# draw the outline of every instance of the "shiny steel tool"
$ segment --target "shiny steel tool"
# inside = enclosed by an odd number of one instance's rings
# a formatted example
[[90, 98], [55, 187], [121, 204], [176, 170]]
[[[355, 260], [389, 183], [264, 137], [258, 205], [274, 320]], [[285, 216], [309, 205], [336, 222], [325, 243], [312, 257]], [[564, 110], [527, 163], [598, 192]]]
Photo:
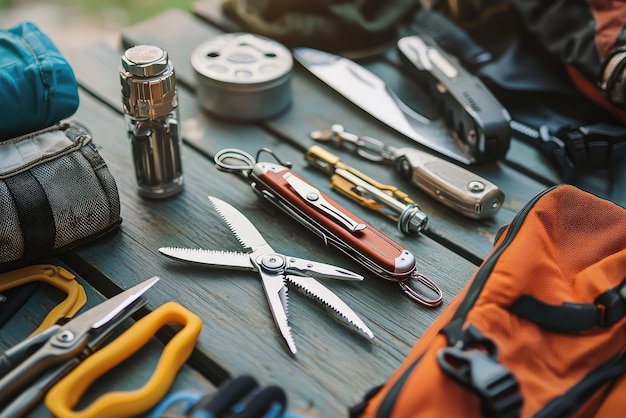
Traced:
[[73, 318], [64, 325], [54, 325], [32, 336], [10, 349], [0, 356], [0, 417], [9, 417], [22, 416], [36, 405], [53, 385], [77, 367], [80, 362], [93, 353], [122, 322], [148, 302], [142, 295], [160, 279], [153, 277]]
[[239, 241], [250, 252], [240, 252], [164, 247], [159, 249], [160, 253], [174, 259], [205, 264], [210, 266], [255, 271], [259, 273], [274, 320], [277, 327], [292, 354], [298, 352], [288, 323], [287, 308], [287, 281], [329, 307], [370, 338], [374, 337], [372, 332], [350, 307], [345, 304], [342, 300], [314, 278], [352, 280], [363, 280], [362, 276], [339, 267], [276, 253], [249, 220], [240, 212], [229, 204], [215, 197], [210, 196], [209, 201], [224, 220]]
[[492, 217], [501, 207], [505, 198], [504, 194], [496, 185], [472, 172], [428, 153], [409, 147], [397, 148], [389, 146], [374, 138], [359, 136], [345, 131], [342, 125], [336, 124], [327, 130], [320, 130], [311, 132], [311, 137], [317, 141], [338, 144], [349, 144], [355, 148], [357, 155], [370, 161], [386, 163], [393, 163], [399, 174], [436, 200], [465, 216], [475, 219], [482, 219]]
[[[397, 282], [404, 293], [418, 303], [431, 307], [438, 306], [442, 300], [442, 292], [430, 279], [417, 271], [417, 262], [415, 256], [400, 244], [353, 213], [292, 171], [289, 163], [280, 163], [258, 162], [249, 154], [242, 150], [229, 148], [218, 152], [215, 157], [216, 166], [222, 171], [237, 172], [244, 176], [250, 183], [254, 191], [265, 200], [322, 238], [325, 244], [335, 247], [381, 278]], [[262, 148], [257, 155], [257, 159], [261, 152], [267, 152], [274, 155], [270, 149]], [[421, 285], [420, 289], [410, 284]]]
[[[412, 109], [397, 96], [382, 79], [364, 67], [349, 59], [325, 52], [309, 48], [295, 48], [293, 52], [294, 58], [309, 71], [329, 86], [369, 114], [405, 136], [444, 155], [466, 164], [472, 164], [492, 161], [503, 156], [508, 148], [509, 136], [494, 143], [489, 133], [479, 129], [470, 129], [467, 134], [462, 136], [457, 133], [459, 127], [449, 125], [445, 117], [430, 119]], [[475, 107], [468, 110], [468, 115], [478, 117], [475, 110], [480, 104], [474, 103]], [[500, 118], [504, 119], [509, 115], [500, 113]], [[504, 128], [509, 132], [506, 122]], [[458, 84], [456, 90], [460, 90]], [[483, 125], [473, 124], [479, 127]], [[494, 145], [497, 149], [493, 150]]]
[[364, 206], [381, 213], [396, 222], [399, 230], [405, 234], [413, 234], [419, 232], [426, 226], [428, 219], [427, 215], [422, 211], [408, 195], [394, 186], [382, 184], [376, 181], [357, 170], [345, 164], [335, 155], [320, 146], [315, 145], [308, 149], [305, 157], [308, 162], [331, 176], [331, 186], [340, 192]]

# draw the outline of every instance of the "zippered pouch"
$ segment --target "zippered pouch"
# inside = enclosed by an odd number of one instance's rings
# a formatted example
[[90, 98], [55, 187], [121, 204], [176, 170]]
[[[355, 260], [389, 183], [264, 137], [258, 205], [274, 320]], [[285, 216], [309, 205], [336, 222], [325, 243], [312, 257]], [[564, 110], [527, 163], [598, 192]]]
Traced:
[[105, 162], [99, 154], [89, 131], [76, 123], [71, 122], [57, 125], [26, 135], [0, 142], [0, 270], [56, 254], [98, 237], [116, 228], [121, 223], [119, 195], [116, 183]]
[[619, 389], [626, 386], [626, 228], [626, 209], [569, 185], [560, 185], [545, 191], [530, 201], [500, 234], [493, 249], [464, 290], [451, 303], [413, 348], [396, 372], [381, 386], [372, 390], [361, 404], [351, 409], [351, 417], [559, 417], [608, 416], [621, 416], [626, 408], [626, 398]]

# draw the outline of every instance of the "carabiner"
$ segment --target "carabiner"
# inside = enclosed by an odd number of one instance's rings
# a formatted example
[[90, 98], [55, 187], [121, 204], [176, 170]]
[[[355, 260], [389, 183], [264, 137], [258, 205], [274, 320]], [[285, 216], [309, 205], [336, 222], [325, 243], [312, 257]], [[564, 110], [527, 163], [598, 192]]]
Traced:
[[[402, 290], [408, 297], [415, 301], [428, 307], [437, 307], [443, 302], [443, 294], [441, 289], [430, 279], [424, 275], [415, 271], [412, 275], [410, 279], [399, 283]], [[425, 286], [436, 294], [436, 298], [430, 298], [410, 286], [408, 282], [412, 280], [417, 281]]]

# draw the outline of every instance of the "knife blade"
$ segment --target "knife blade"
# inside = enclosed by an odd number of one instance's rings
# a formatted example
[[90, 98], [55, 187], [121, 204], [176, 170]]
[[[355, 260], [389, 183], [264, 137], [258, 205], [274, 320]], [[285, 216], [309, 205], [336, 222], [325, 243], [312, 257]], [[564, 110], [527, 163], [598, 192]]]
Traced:
[[182, 248], [170, 247], [162, 247], [157, 250], [162, 254], [173, 259], [209, 265], [216, 267], [255, 270], [250, 258], [249, 254], [245, 253], [228, 251]]
[[286, 278], [298, 288], [305, 293], [313, 296], [333, 310], [338, 315], [342, 317], [360, 330], [371, 339], [375, 338], [372, 332], [367, 326], [351, 308], [336, 295], [327, 288], [317, 281], [310, 277], [287, 275]]
[[472, 164], [478, 161], [455, 135], [453, 131], [447, 127], [442, 119], [429, 119], [409, 107], [388, 87], [384, 81], [364, 67], [351, 60], [326, 52], [304, 47], [293, 49], [294, 58], [310, 72], [354, 104], [398, 132], [415, 141], [440, 153], [465, 164]]

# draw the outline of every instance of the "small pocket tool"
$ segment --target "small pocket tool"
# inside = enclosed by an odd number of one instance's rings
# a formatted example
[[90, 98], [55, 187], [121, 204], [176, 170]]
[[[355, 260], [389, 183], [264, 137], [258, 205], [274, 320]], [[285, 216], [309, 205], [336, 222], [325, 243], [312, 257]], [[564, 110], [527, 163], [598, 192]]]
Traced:
[[[396, 148], [385, 144], [374, 138], [356, 135], [345, 131], [343, 126], [335, 123], [330, 129], [314, 131], [310, 134], [312, 139], [321, 142], [327, 142], [335, 144], [351, 144], [355, 149], [357, 155], [370, 161], [385, 163], [393, 163], [398, 173], [433, 198], [459, 213], [469, 218], [478, 219], [493, 217], [501, 207], [505, 198], [504, 194], [496, 185], [472, 172], [454, 164], [418, 149], [409, 147]], [[324, 161], [324, 156], [316, 153], [307, 154], [307, 160], [320, 165], [331, 164], [330, 160]]]
[[346, 196], [362, 205], [380, 213], [396, 222], [398, 229], [405, 234], [414, 234], [422, 230], [427, 225], [428, 217], [408, 195], [394, 186], [382, 184], [352, 167], [344, 163], [335, 155], [320, 146], [316, 145], [309, 148], [306, 153], [305, 158], [311, 165], [320, 169], [331, 176], [331, 186]]
[[314, 278], [352, 280], [363, 280], [362, 276], [339, 267], [276, 253], [249, 220], [240, 212], [229, 204], [215, 197], [209, 196], [209, 201], [227, 224], [235, 236], [248, 252], [243, 252], [165, 247], [159, 249], [159, 253], [174, 259], [205, 264], [210, 266], [255, 271], [259, 273], [274, 320], [277, 327], [292, 354], [296, 354], [297, 349], [288, 324], [287, 309], [287, 282], [291, 283], [308, 295], [315, 297], [353, 325], [370, 338], [374, 337], [372, 332], [350, 307], [345, 304], [342, 300]]
[[147, 303], [147, 299], [142, 295], [160, 279], [153, 277], [127, 290], [75, 317], [63, 325], [54, 325], [28, 338], [0, 355], [0, 417], [8, 417], [23, 416], [37, 404], [54, 384], [73, 370], [87, 357], [97, 350], [107, 338], [122, 322]]
[[[238, 149], [226, 148], [217, 153], [215, 157], [216, 166], [222, 171], [237, 172], [241, 174], [249, 181], [254, 191], [265, 200], [322, 238], [326, 244], [335, 247], [381, 278], [398, 283], [404, 293], [413, 300], [428, 307], [435, 307], [442, 303], [442, 290], [427, 277], [417, 271], [417, 264], [415, 256], [400, 244], [341, 205], [292, 171], [289, 163], [281, 163], [257, 162], [250, 154]], [[428, 290], [428, 294], [410, 285], [411, 281]], [[257, 153], [267, 152], [276, 157], [269, 149], [263, 148]]]

